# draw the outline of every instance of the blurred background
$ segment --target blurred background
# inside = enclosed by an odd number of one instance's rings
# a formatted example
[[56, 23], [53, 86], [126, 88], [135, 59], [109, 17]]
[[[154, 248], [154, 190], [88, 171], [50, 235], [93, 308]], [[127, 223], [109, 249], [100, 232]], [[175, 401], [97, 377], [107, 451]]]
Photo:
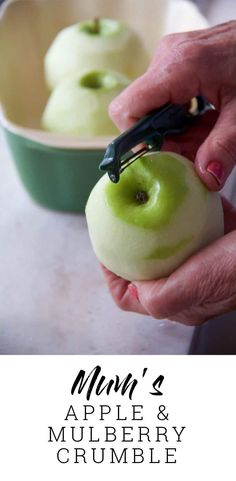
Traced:
[[[189, 352], [194, 329], [168, 321], [160, 321], [136, 314], [121, 312], [113, 303], [104, 283], [100, 269], [91, 248], [84, 215], [55, 212], [42, 208], [32, 201], [20, 182], [2, 131], [0, 135], [0, 168], [1, 176], [0, 199], [0, 354], [185, 354]], [[236, 2], [228, 0], [196, 0], [196, 3], [211, 25], [236, 18]], [[223, 191], [235, 203], [235, 180], [233, 174]], [[15, 48], [11, 44], [8, 49]]]

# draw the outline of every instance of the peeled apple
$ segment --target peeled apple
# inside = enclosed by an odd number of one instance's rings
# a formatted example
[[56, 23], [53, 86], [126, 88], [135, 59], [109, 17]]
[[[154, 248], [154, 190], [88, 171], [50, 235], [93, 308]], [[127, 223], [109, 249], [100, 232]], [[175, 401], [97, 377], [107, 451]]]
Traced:
[[121, 174], [120, 180], [117, 184], [113, 184], [106, 173], [97, 183], [90, 194], [86, 207], [86, 215], [89, 233], [94, 252], [101, 263], [110, 270], [119, 276], [130, 281], [158, 279], [169, 275], [189, 257], [195, 252], [223, 235], [224, 228], [222, 202], [218, 193], [208, 191], [196, 173], [192, 162], [182, 156], [168, 152], [158, 152], [145, 155], [136, 161]]

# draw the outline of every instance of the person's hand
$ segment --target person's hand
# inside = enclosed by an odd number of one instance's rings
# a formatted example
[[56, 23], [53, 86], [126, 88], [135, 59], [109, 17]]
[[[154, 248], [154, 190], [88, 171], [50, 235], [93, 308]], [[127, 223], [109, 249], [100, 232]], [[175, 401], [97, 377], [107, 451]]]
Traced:
[[236, 211], [229, 202], [223, 199], [223, 203], [225, 218], [225, 229], [226, 235], [212, 244], [191, 257], [169, 277], [155, 281], [141, 281], [131, 283], [117, 276], [103, 267], [103, 271], [112, 296], [117, 305], [123, 310], [136, 312], [152, 316], [159, 319], [167, 318], [187, 325], [199, 325], [210, 318], [232, 310], [236, 308], [236, 231], [232, 230], [236, 228]]
[[136, 121], [151, 110], [168, 102], [177, 103], [183, 103], [187, 102], [196, 95], [202, 94], [216, 107], [217, 111], [206, 114], [191, 131], [181, 136], [173, 137], [174, 143], [165, 146], [165, 150], [173, 150], [195, 161], [196, 170], [203, 181], [211, 190], [217, 190], [222, 187], [235, 164], [236, 156], [236, 20], [212, 28], [191, 32], [169, 35], [163, 38], [146, 73], [135, 81], [114, 100], [110, 107], [110, 115], [120, 130], [125, 130]]
[[[210, 190], [220, 190], [233, 169], [236, 159], [236, 22], [230, 22], [210, 29], [180, 34], [169, 35], [162, 40], [146, 73], [132, 84], [118, 97], [110, 105], [110, 115], [120, 130], [124, 130], [151, 110], [168, 102], [177, 103], [185, 103], [198, 94], [204, 95], [216, 107], [216, 111], [203, 116], [194, 127], [187, 133], [171, 139], [164, 145], [165, 150], [173, 150], [193, 160], [198, 174]], [[103, 268], [105, 277], [114, 300], [122, 309], [146, 314], [158, 318], [168, 318], [190, 325], [197, 325], [212, 317], [236, 308], [236, 230], [236, 212], [228, 202], [224, 200], [225, 230], [226, 235], [190, 258], [169, 277], [161, 280], [129, 283]]]

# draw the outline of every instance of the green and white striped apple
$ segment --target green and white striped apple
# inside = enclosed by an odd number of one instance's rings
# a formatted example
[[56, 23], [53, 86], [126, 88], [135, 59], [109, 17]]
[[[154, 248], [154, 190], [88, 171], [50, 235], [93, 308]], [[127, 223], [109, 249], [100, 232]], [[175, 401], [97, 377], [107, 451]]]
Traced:
[[142, 74], [146, 69], [148, 65], [148, 56], [137, 33], [125, 25], [115, 20], [107, 19], [97, 19], [89, 21], [81, 22], [75, 25], [69, 26], [58, 33], [46, 54], [44, 61], [45, 71], [45, 77], [49, 88], [52, 89], [67, 76], [75, 73], [81, 71], [108, 69], [117, 71], [131, 78], [134, 78]]
[[167, 276], [197, 250], [223, 235], [223, 212], [220, 197], [217, 193], [208, 191], [195, 172], [193, 165], [189, 160], [179, 155], [167, 152], [159, 152], [145, 155], [135, 162], [122, 173], [119, 183], [112, 184], [107, 175], [103, 176], [94, 187], [87, 202], [86, 213], [89, 233], [93, 248], [100, 262], [116, 274], [127, 280], [145, 280], [156, 279]]
[[67, 78], [56, 87], [50, 96], [42, 117], [42, 124], [45, 129], [52, 132], [84, 136], [117, 135], [118, 131], [108, 114], [108, 107], [113, 98], [119, 94], [129, 83], [128, 79], [119, 73], [110, 71], [94, 71], [89, 73], [74, 75]]

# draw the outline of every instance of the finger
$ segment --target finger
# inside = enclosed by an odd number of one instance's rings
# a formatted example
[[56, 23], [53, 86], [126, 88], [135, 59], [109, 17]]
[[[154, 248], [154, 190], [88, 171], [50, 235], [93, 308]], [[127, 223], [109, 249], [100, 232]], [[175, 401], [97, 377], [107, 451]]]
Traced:
[[[196, 154], [200, 146], [205, 140], [214, 126], [216, 122], [218, 115], [217, 111], [210, 111], [195, 121], [191, 128], [182, 134], [179, 134], [170, 138], [175, 141], [178, 146], [178, 150], [175, 151], [186, 157], [191, 161], [195, 161]], [[168, 150], [167, 148], [164, 150]]]
[[179, 74], [174, 76], [174, 80], [169, 76], [162, 80], [158, 73], [158, 69], [153, 69], [142, 76], [135, 81], [118, 96], [114, 99], [109, 108], [109, 115], [120, 130], [122, 131], [128, 128], [136, 121], [152, 110], [161, 106], [168, 102], [177, 103], [184, 103], [189, 101], [197, 93], [197, 87], [196, 83], [190, 86], [183, 92], [180, 86], [187, 74], [184, 70]]
[[235, 165], [236, 159], [236, 100], [233, 100], [225, 105], [222, 110], [214, 127], [206, 139], [198, 150], [195, 163], [197, 172], [207, 186], [212, 190], [220, 190], [224, 184]]
[[168, 278], [157, 281], [141, 282], [135, 282], [135, 284], [140, 302], [149, 314], [157, 318], [169, 318], [186, 322], [190, 325], [203, 322], [204, 320], [232, 309], [236, 307], [236, 233], [232, 232], [191, 257], [178, 269]]
[[[207, 48], [208, 38], [214, 37], [218, 31], [216, 27], [213, 29], [209, 29], [198, 31], [167, 35], [161, 41], [156, 51], [152, 61], [146, 73], [137, 79], [118, 96], [112, 102], [109, 109], [109, 114], [120, 130], [125, 130], [137, 120], [150, 111], [168, 102], [175, 103], [186, 103], [193, 97], [199, 94], [202, 81], [209, 77], [208, 46]], [[211, 101], [216, 100], [215, 92], [206, 88], [207, 92], [203, 92]], [[207, 86], [209, 82], [204, 82]]]
[[235, 91], [232, 80], [235, 76], [235, 49], [231, 47], [235, 44], [235, 22], [229, 22], [212, 28], [189, 32], [167, 35], [161, 41], [146, 73], [134, 82], [113, 101], [110, 107], [110, 116], [121, 130], [128, 128], [131, 124], [151, 110], [162, 105], [167, 102], [176, 103], [184, 103], [200, 93], [205, 96], [219, 109], [222, 105], [222, 100], [235, 98]]
[[[173, 59], [173, 53], [172, 56], [169, 35], [162, 43], [155, 55], [160, 57], [160, 61], [155, 63], [146, 73], [137, 79], [118, 96], [114, 99], [109, 108], [109, 115], [121, 131], [130, 127], [136, 121], [147, 113], [154, 109], [163, 105], [168, 102], [177, 103], [183, 103], [187, 102], [198, 93], [199, 87], [199, 82], [196, 73], [196, 66], [193, 66], [192, 62], [184, 62], [184, 52], [178, 53]], [[163, 56], [163, 51], [167, 53]], [[161, 57], [164, 57], [162, 62]], [[191, 82], [188, 81], [191, 77]]]
[[109, 107], [109, 115], [113, 121], [122, 132], [127, 129], [140, 118], [153, 109], [162, 103], [168, 102], [169, 95], [165, 88], [161, 85], [158, 85], [156, 79], [153, 86], [153, 75], [151, 75], [147, 72], [142, 76], [137, 79], [117, 97], [112, 102]]
[[110, 292], [114, 301], [122, 310], [136, 312], [142, 314], [147, 314], [146, 310], [140, 303], [136, 294], [136, 290], [132, 286], [129, 281], [127, 281], [117, 276], [103, 266], [101, 266], [106, 281]]

